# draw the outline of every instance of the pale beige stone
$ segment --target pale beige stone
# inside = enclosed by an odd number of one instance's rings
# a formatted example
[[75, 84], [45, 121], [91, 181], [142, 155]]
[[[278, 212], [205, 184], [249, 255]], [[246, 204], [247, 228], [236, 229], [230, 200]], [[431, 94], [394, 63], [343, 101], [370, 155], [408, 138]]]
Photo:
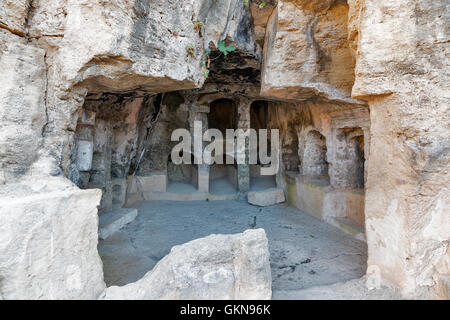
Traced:
[[99, 239], [106, 239], [113, 234], [118, 231], [126, 225], [130, 223], [135, 220], [138, 214], [138, 210], [134, 208], [122, 208], [120, 209], [116, 209], [110, 212], [103, 213], [99, 218]]
[[269, 206], [284, 202], [285, 201], [285, 197], [283, 189], [279, 188], [273, 188], [262, 191], [252, 191], [248, 193], [248, 202], [251, 204], [262, 207]]
[[101, 295], [101, 299], [110, 300], [125, 299], [129, 300], [140, 299], [203, 300], [207, 299], [218, 300], [264, 300], [271, 299], [271, 278], [267, 237], [263, 229], [248, 230], [241, 234], [233, 235], [211, 235], [205, 238], [194, 240], [180, 246], [173, 247], [170, 253], [139, 281], [120, 287], [110, 287]]
[[308, 4], [297, 6], [290, 1], [278, 1], [278, 5], [274, 10], [269, 20], [266, 33], [262, 71], [261, 95], [282, 100], [306, 100], [318, 95], [329, 99], [357, 103], [357, 101], [351, 99], [350, 94], [354, 79], [354, 66], [347, 40], [348, 5], [340, 3], [331, 4], [331, 2]]
[[445, 16], [436, 12], [445, 12], [447, 5], [445, 1], [417, 1], [411, 0], [383, 3], [366, 0], [360, 15], [359, 34], [355, 84], [353, 88], [353, 96], [368, 99], [371, 115], [371, 141], [366, 196], [366, 222], [369, 251], [369, 268], [376, 271], [369, 278], [370, 282], [384, 282], [401, 288], [408, 297], [435, 297], [448, 298], [448, 294], [444, 294], [445, 280], [450, 271], [444, 261], [448, 261], [448, 233], [442, 230], [450, 230], [448, 188], [450, 179], [448, 167], [449, 159], [449, 96], [447, 88], [449, 80], [448, 67], [449, 54], [447, 24]]
[[31, 44], [27, 44], [25, 40], [7, 31], [0, 29], [0, 70], [2, 70], [2, 84], [0, 88], [0, 162], [9, 175], [20, 174], [27, 170], [36, 159], [39, 148], [42, 141], [42, 131], [47, 121], [45, 106], [46, 78], [46, 69], [44, 59], [45, 51]]
[[58, 191], [32, 193], [6, 196], [0, 194], [0, 290], [4, 299], [96, 299], [105, 287], [103, 276], [102, 263], [97, 251], [98, 225], [97, 206], [100, 202], [101, 194], [100, 190], [79, 190], [63, 183], [57, 184]]
[[0, 27], [8, 30], [16, 34], [23, 36], [26, 32], [26, 22], [31, 2], [31, 0], [3, 0], [0, 4]]

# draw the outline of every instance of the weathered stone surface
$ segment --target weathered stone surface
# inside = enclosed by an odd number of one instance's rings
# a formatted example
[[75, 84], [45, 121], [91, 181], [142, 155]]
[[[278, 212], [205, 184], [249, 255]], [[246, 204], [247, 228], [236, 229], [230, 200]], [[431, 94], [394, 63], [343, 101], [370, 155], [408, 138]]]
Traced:
[[[199, 87], [205, 81], [199, 65], [203, 49], [211, 42], [216, 44], [219, 38], [229, 37], [239, 45], [256, 53], [258, 49], [241, 29], [249, 15], [247, 10], [243, 10], [242, 1], [235, 0], [217, 1], [182, 1], [168, 2], [128, 1], [122, 0], [105, 6], [102, 1], [90, 1], [89, 5], [68, 1], [63, 10], [58, 6], [54, 5], [44, 11], [41, 5], [34, 11], [33, 22], [43, 30], [50, 29], [48, 22], [43, 23], [50, 10], [57, 16], [61, 11], [65, 12], [64, 37], [61, 42], [58, 58], [63, 77], [72, 82], [85, 82], [91, 92], [100, 92], [106, 89], [123, 91], [138, 88], [154, 92], [159, 92]], [[194, 23], [198, 18], [206, 26], [201, 36], [194, 28]], [[187, 57], [185, 48], [190, 45], [196, 47], [195, 57]], [[34, 31], [39, 35], [39, 30]]]
[[141, 192], [165, 192], [167, 188], [167, 175], [161, 174], [160, 175], [154, 174], [156, 175], [146, 176], [145, 177], [139, 176], [135, 176], [134, 179], [133, 185], [134, 185], [136, 189], [130, 191]]
[[271, 15], [277, 4], [278, 0], [268, 0], [270, 1], [265, 1], [266, 5], [261, 8], [259, 3], [255, 1], [249, 1], [250, 8], [253, 21], [253, 27], [255, 34], [256, 40], [263, 48], [264, 46], [265, 36], [266, 32], [267, 24]]
[[348, 7], [345, 3], [339, 2], [332, 3], [328, 1], [312, 4], [308, 2], [299, 7], [289, 1], [279, 1], [268, 22], [264, 51], [261, 87], [261, 95], [282, 100], [307, 100], [317, 95], [321, 95], [331, 100], [340, 100], [350, 102], [357, 102], [349, 98], [354, 79], [354, 66], [347, 40], [347, 29]]
[[101, 298], [106, 300], [125, 299], [167, 299], [194, 300], [215, 299], [219, 300], [226, 299], [271, 299], [271, 278], [267, 237], [263, 229], [256, 230], [248, 230], [241, 234], [233, 235], [212, 235], [205, 238], [194, 240], [183, 245], [173, 247], [170, 253], [157, 264], [153, 270], [148, 273], [139, 281], [122, 287], [108, 287]]
[[251, 204], [264, 207], [273, 205], [284, 202], [285, 200], [284, 190], [280, 188], [272, 188], [262, 191], [252, 191], [248, 193], [248, 202]]
[[360, 20], [359, 20], [361, 8], [361, 4], [362, 0], [348, 0], [347, 2], [349, 7], [348, 22], [348, 41], [352, 56], [355, 60], [357, 54], [359, 34], [359, 24]]
[[369, 103], [371, 116], [371, 141], [366, 196], [366, 215], [367, 239], [369, 250], [368, 269], [370, 286], [381, 281], [399, 287], [410, 297], [435, 297], [448, 298], [448, 289], [444, 280], [449, 274], [450, 205], [449, 190], [450, 181], [449, 168], [450, 133], [449, 128], [450, 121], [448, 85], [449, 81], [448, 64], [449, 49], [448, 42], [448, 3], [444, 1], [418, 1], [412, 0], [385, 2], [366, 0], [360, 15], [360, 25], [356, 69], [356, 80], [353, 92], [354, 97], [364, 97]]
[[81, 171], [87, 171], [91, 170], [92, 166], [93, 154], [93, 142], [91, 141], [86, 141], [80, 140], [82, 141], [78, 141], [77, 148], [77, 159], [78, 169]]
[[102, 264], [97, 251], [98, 227], [97, 206], [100, 202], [101, 192], [97, 190], [79, 190], [62, 181], [52, 186], [57, 191], [43, 192], [17, 189], [17, 194], [0, 195], [0, 291], [4, 299], [96, 299], [104, 288]]
[[46, 81], [46, 69], [44, 61], [45, 51], [27, 43], [24, 39], [7, 31], [0, 30], [0, 70], [2, 70], [2, 84], [0, 88], [0, 162], [9, 175], [21, 174], [27, 170], [36, 159], [42, 139], [42, 131], [47, 121], [45, 107]]
[[8, 30], [16, 34], [21, 35], [26, 33], [26, 21], [29, 8], [31, 0], [3, 0], [0, 4], [0, 27]]
[[[167, 172], [170, 131], [176, 127], [187, 127], [200, 113], [205, 123], [211, 101], [233, 95], [238, 105], [236, 123], [239, 128], [250, 128], [249, 107], [253, 99], [280, 100], [284, 103], [270, 102], [269, 128], [280, 128], [282, 173], [324, 175], [323, 188], [309, 190], [316, 195], [306, 206], [326, 217], [349, 218], [360, 225], [365, 224], [369, 249], [368, 286], [375, 286], [380, 282], [399, 287], [410, 297], [448, 297], [449, 257], [449, 146], [448, 4], [445, 0], [409, 0], [395, 1], [357, 0], [289, 0], [271, 1], [261, 10], [253, 0], [248, 7], [240, 0], [113, 1], [31, 0], [3, 0], [0, 4], [0, 68], [3, 74], [0, 90], [0, 196], [6, 200], [0, 206], [27, 204], [30, 199], [52, 199], [50, 194], [76, 191], [68, 183], [54, 184], [52, 176], [65, 175], [81, 187], [103, 189], [102, 209], [125, 203], [126, 181], [128, 173], [144, 178], [160, 171]], [[23, 214], [23, 210], [39, 209], [41, 217], [58, 216], [65, 202], [74, 203], [72, 209], [93, 211], [97, 198], [88, 197], [89, 204], [55, 198], [54, 204], [36, 202], [20, 211], [25, 223], [17, 222], [10, 211], [1, 216], [0, 228], [13, 224], [14, 238], [2, 248], [12, 248], [5, 257], [18, 257], [27, 263], [18, 262], [0, 270], [12, 276], [0, 280], [0, 289], [2, 297], [92, 298], [99, 287], [98, 259], [80, 249], [73, 254], [67, 253], [84, 233], [87, 222], [74, 222], [75, 214], [63, 221], [73, 225], [73, 230], [68, 228], [67, 242], [55, 241], [53, 250], [58, 253], [56, 262], [46, 269], [37, 253], [23, 259], [20, 233], [33, 232], [33, 239], [47, 236], [49, 218], [39, 225], [34, 214]], [[216, 46], [219, 39], [237, 47], [235, 52], [226, 57], [212, 50], [210, 77], [205, 81], [201, 62], [204, 48]], [[75, 170], [77, 141], [94, 142], [92, 172]], [[67, 270], [71, 290], [61, 289], [66, 269], [63, 259], [70, 262], [80, 256], [83, 261], [80, 290], [77, 283], [78, 271]], [[247, 165], [239, 165], [236, 185], [243, 194], [250, 188], [250, 171]], [[103, 109], [98, 118], [83, 117], [82, 108], [94, 112], [93, 98]], [[307, 202], [286, 184], [288, 198], [297, 197], [292, 203]], [[158, 109], [162, 114], [153, 131], [150, 124]], [[207, 190], [207, 177], [204, 173], [199, 180], [202, 192]], [[24, 267], [31, 272], [30, 286], [23, 281]], [[205, 24], [205, 30], [195, 30], [196, 18]], [[264, 48], [260, 94], [261, 45], [264, 41]], [[188, 91], [161, 96], [157, 93], [184, 89]], [[192, 58], [185, 49], [192, 45], [196, 50]], [[27, 219], [36, 219], [30, 231]], [[370, 107], [370, 118], [365, 103], [355, 99], [364, 99]], [[320, 139], [308, 137], [316, 130]], [[119, 102], [109, 104], [111, 94]], [[154, 184], [162, 191], [163, 182]], [[142, 199], [138, 191], [132, 195]], [[31, 177], [31, 181], [17, 181]], [[365, 215], [360, 212], [365, 205]]]
[[28, 12], [27, 21], [29, 37], [42, 40], [44, 43], [48, 41], [48, 43], [58, 43], [64, 35], [65, 31], [66, 23], [68, 12], [67, 7], [69, 3], [79, 3], [79, 5], [83, 6], [89, 5], [89, 2], [62, 0], [32, 0], [32, 8]]
[[103, 240], [110, 236], [114, 233], [118, 231], [126, 225], [136, 219], [138, 214], [138, 210], [133, 208], [119, 208], [121, 209], [116, 209], [112, 211], [101, 214], [99, 218], [99, 238]]

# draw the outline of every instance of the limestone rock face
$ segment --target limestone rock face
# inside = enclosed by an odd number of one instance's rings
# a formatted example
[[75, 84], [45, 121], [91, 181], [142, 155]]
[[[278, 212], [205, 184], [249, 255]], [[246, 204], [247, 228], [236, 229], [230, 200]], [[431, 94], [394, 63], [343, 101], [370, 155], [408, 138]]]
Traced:
[[361, 0], [348, 0], [347, 2], [349, 7], [348, 20], [348, 39], [349, 45], [353, 58], [356, 58], [356, 52], [358, 48], [359, 22], [361, 7]]
[[44, 60], [45, 51], [32, 45], [27, 44], [25, 40], [20, 37], [0, 29], [0, 68], [3, 80], [0, 89], [0, 171], [3, 164], [7, 178], [24, 172], [35, 161], [42, 139], [42, 132], [47, 120], [45, 110], [46, 76], [46, 70]]
[[[101, 196], [98, 191], [79, 191], [66, 178], [76, 174], [77, 185], [105, 189], [104, 208], [125, 203], [127, 176], [132, 166], [143, 189], [166, 190], [165, 171], [156, 184], [146, 176], [159, 164], [162, 171], [166, 170], [168, 158], [164, 154], [171, 129], [196, 118], [194, 110], [232, 93], [240, 98], [238, 127], [250, 128], [250, 109], [253, 99], [271, 100], [271, 123], [282, 131], [282, 170], [325, 174], [328, 168], [331, 188], [365, 187], [364, 214], [356, 217], [365, 224], [369, 250], [367, 286], [375, 287], [382, 283], [400, 287], [408, 297], [447, 298], [450, 274], [449, 222], [450, 200], [450, 125], [448, 0], [270, 0], [261, 10], [254, 0], [246, 7], [243, 0], [115, 0], [0, 0], [0, 7], [0, 240], [0, 298], [68, 298], [78, 299], [97, 298], [104, 288], [101, 266], [97, 251], [97, 206]], [[178, 247], [141, 281], [122, 288], [108, 288], [105, 298], [270, 298], [270, 280], [267, 275], [267, 242], [259, 230], [235, 236], [213, 236]], [[219, 39], [236, 47], [235, 55], [212, 63], [210, 79], [206, 80], [202, 70], [204, 49], [216, 47]], [[191, 95], [202, 93], [203, 98], [156, 105], [158, 93], [188, 89]], [[108, 122], [100, 111], [96, 120], [84, 124], [82, 108], [91, 106], [96, 98], [108, 115], [116, 114], [118, 119]], [[84, 152], [86, 166], [73, 169], [72, 157], [79, 146], [77, 139], [96, 143]], [[146, 144], [147, 121], [157, 115], [156, 108], [164, 113]], [[320, 212], [347, 210], [336, 208], [333, 194], [332, 205], [321, 207]], [[83, 170], [96, 169], [95, 177], [108, 184], [100, 185]], [[250, 184], [249, 177], [238, 181], [241, 190], [247, 190]], [[93, 138], [93, 133], [101, 131], [113, 140]], [[327, 143], [315, 149], [306, 146], [316, 141]], [[240, 176], [247, 176], [248, 167], [239, 166]], [[109, 104], [104, 99], [111, 95], [120, 102]], [[109, 156], [93, 157], [102, 148]], [[136, 155], [143, 153], [143, 161], [136, 165]], [[190, 284], [194, 290], [183, 287], [183, 281]]]
[[[216, 44], [219, 39], [228, 38], [256, 55], [257, 47], [254, 43], [252, 34], [244, 27], [249, 24], [249, 12], [243, 8], [242, 1], [233, 0], [207, 1], [130, 1], [122, 0], [106, 5], [100, 0], [85, 2], [71, 1], [49, 1], [37, 1], [36, 5], [31, 13], [30, 34], [36, 38], [64, 36], [58, 44], [59, 49], [55, 63], [60, 67], [60, 77], [72, 84], [83, 82], [83, 86], [88, 87], [90, 92], [123, 91], [138, 89], [155, 92], [161, 92], [199, 87], [205, 80], [199, 66], [203, 51], [211, 43]], [[197, 20], [206, 25], [202, 32], [195, 30], [194, 25]], [[195, 49], [195, 55], [191, 58], [185, 50], [191, 45]]]
[[282, 100], [305, 100], [317, 95], [322, 95], [332, 100], [342, 100], [351, 102], [350, 94], [354, 79], [353, 71], [354, 65], [347, 39], [347, 30], [348, 8], [347, 4], [342, 2], [318, 1], [279, 1], [269, 20], [266, 33], [261, 85], [261, 95]]
[[[218, 40], [225, 40], [257, 59], [261, 58], [261, 50], [256, 42], [251, 23], [250, 9], [240, 0], [202, 1], [193, 0], [183, 1], [136, 1], [120, 0], [106, 4], [102, 1], [35, 0], [31, 10], [27, 11], [28, 18], [27, 35], [36, 45], [46, 50], [48, 85], [46, 107], [49, 121], [43, 133], [45, 137], [43, 149], [46, 156], [54, 157], [58, 165], [67, 175], [78, 111], [88, 93], [143, 91], [148, 94], [201, 87], [205, 80], [201, 66], [204, 49], [217, 46]], [[200, 31], [194, 28], [199, 21], [206, 27]], [[188, 54], [187, 48], [192, 48], [193, 55]]]
[[153, 270], [148, 273], [139, 281], [122, 287], [108, 287], [101, 298], [106, 300], [115, 299], [176, 299], [187, 300], [192, 299], [196, 300], [205, 299], [271, 299], [271, 276], [269, 260], [268, 242], [263, 229], [257, 230], [248, 230], [241, 234], [233, 235], [212, 235], [205, 238], [194, 240], [180, 246], [173, 247], [170, 253], [157, 264]]
[[4, 28], [14, 33], [22, 35], [25, 33], [27, 16], [30, 5], [31, 0], [3, 0], [0, 4], [0, 28]]
[[368, 264], [369, 282], [373, 284], [381, 279], [401, 288], [410, 297], [435, 297], [448, 298], [448, 288], [444, 283], [449, 274], [450, 204], [449, 192], [450, 178], [449, 166], [450, 160], [450, 96], [448, 91], [449, 75], [448, 57], [450, 53], [448, 43], [448, 3], [444, 1], [420, 1], [410, 0], [385, 3], [372, 0], [366, 0], [359, 16], [360, 25], [356, 69], [356, 80], [353, 89], [353, 96], [368, 100], [371, 120], [371, 139], [366, 196], [366, 217], [367, 239], [370, 254]]
[[80, 190], [62, 181], [55, 185], [59, 190], [48, 192], [34, 192], [30, 190], [18, 190], [18, 194], [0, 195], [0, 292], [4, 299], [96, 299], [104, 289], [102, 263], [97, 251], [98, 219], [96, 206], [100, 203], [101, 192], [97, 190]]
[[273, 11], [276, 7], [278, 0], [270, 0], [266, 1], [266, 5], [261, 8], [259, 3], [255, 1], [251, 1], [249, 2], [251, 13], [253, 20], [253, 27], [255, 34], [256, 39], [262, 48], [265, 40], [266, 29], [268, 21]]

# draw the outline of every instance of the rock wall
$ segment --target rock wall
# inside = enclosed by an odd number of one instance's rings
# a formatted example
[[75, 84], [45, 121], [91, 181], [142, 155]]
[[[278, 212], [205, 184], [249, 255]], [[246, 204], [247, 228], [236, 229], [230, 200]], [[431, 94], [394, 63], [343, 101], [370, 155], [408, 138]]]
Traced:
[[307, 100], [319, 95], [329, 99], [351, 102], [350, 94], [354, 79], [354, 64], [347, 39], [348, 7], [346, 1], [279, 1], [268, 22], [265, 39], [261, 89], [261, 96], [283, 100]]
[[370, 128], [368, 107], [363, 105], [319, 100], [291, 103], [293, 102], [269, 102], [269, 128], [280, 129], [281, 159], [281, 170], [278, 175], [278, 182], [286, 191], [288, 202], [306, 212], [331, 223], [335, 223], [334, 218], [347, 218], [362, 227], [356, 234], [360, 239], [364, 230], [364, 184], [369, 154]]
[[402, 289], [410, 297], [433, 297], [448, 298], [450, 221], [448, 213], [450, 207], [449, 188], [450, 98], [447, 88], [449, 80], [448, 5], [446, 1], [417, 1], [411, 0], [382, 3], [378, 1], [367, 0], [362, 2], [359, 18], [359, 33], [355, 84], [353, 88], [353, 97], [367, 99], [370, 108], [371, 128], [371, 137], [366, 196], [366, 223], [369, 251], [368, 271], [371, 276], [369, 283], [374, 283], [381, 279]]
[[[54, 0], [50, 1], [35, 0], [30, 7], [30, 1], [12, 2], [3, 2], [0, 8], [0, 26], [8, 38], [5, 43], [22, 42], [29, 52], [44, 50], [32, 55], [35, 60], [27, 63], [36, 65], [41, 70], [35, 70], [32, 76], [41, 80], [45, 86], [37, 88], [41, 97], [36, 96], [34, 105], [39, 105], [48, 120], [41, 136], [45, 141], [40, 156], [48, 158], [55, 170], [60, 169], [68, 175], [71, 153], [78, 112], [83, 103], [87, 93], [142, 91], [154, 93], [200, 87], [205, 80], [201, 66], [203, 50], [223, 39], [259, 58], [261, 50], [255, 41], [250, 24], [249, 9], [239, 0], [154, 2], [122, 0], [106, 5], [101, 1]], [[197, 20], [207, 26], [204, 32], [197, 31], [194, 26]], [[195, 55], [189, 56], [186, 49], [191, 46], [195, 49]], [[37, 157], [37, 153], [29, 152], [30, 156]], [[27, 85], [39, 86], [28, 81]]]
[[37, 160], [37, 154], [42, 142], [42, 132], [47, 122], [45, 105], [46, 83], [46, 70], [44, 62], [45, 51], [39, 48], [28, 45], [24, 39], [0, 28], [0, 68], [4, 71], [2, 85], [0, 89], [0, 170], [4, 170], [5, 179], [10, 179], [22, 174]]
[[[93, 298], [102, 288], [101, 263], [95, 250], [88, 245], [69, 250], [81, 238], [96, 242], [96, 208], [100, 195], [95, 191], [81, 192], [68, 181], [67, 176], [83, 187], [98, 173], [104, 194], [101, 206], [108, 208], [115, 199], [123, 204], [125, 178], [132, 172], [153, 186], [163, 186], [165, 181], [150, 175], [166, 166], [167, 132], [174, 126], [189, 126], [195, 117], [205, 120], [204, 110], [213, 100], [230, 96], [239, 103], [238, 123], [243, 129], [250, 126], [249, 106], [253, 100], [271, 100], [271, 125], [281, 128], [283, 172], [324, 173], [327, 165], [332, 198], [326, 201], [326, 192], [315, 185], [303, 184], [290, 194], [288, 178], [284, 181], [288, 199], [305, 206], [301, 196], [308, 189], [315, 197], [310, 209], [322, 212], [347, 212], [350, 207], [361, 208], [361, 197], [351, 195], [343, 200], [342, 192], [364, 185], [366, 198], [364, 214], [351, 216], [358, 224], [364, 222], [369, 250], [368, 287], [376, 287], [382, 283], [400, 287], [408, 297], [448, 298], [450, 253], [449, 248], [449, 140], [448, 6], [445, 0], [409, 0], [381, 2], [374, 0], [289, 0], [271, 1], [259, 12], [252, 0], [248, 7], [240, 0], [165, 1], [119, 0], [114, 2], [75, 0], [5, 0], [0, 3], [0, 66], [4, 73], [0, 90], [0, 228], [6, 228], [0, 261], [1, 291], [2, 297], [57, 298]], [[165, 94], [161, 105], [166, 118], [157, 124], [156, 134], [146, 139], [149, 119], [155, 110], [140, 113], [146, 103], [140, 98], [157, 99], [157, 94], [184, 89], [181, 95], [185, 101], [178, 103], [175, 94]], [[118, 118], [103, 117], [91, 99], [109, 95], [134, 97], [123, 103], [105, 103]], [[238, 185], [242, 191], [249, 187], [249, 166], [238, 166]], [[325, 148], [308, 148], [313, 130], [326, 140], [326, 157], [320, 154]], [[217, 40], [236, 46], [236, 50], [226, 58], [218, 59]], [[64, 237], [53, 221], [73, 226]], [[69, 269], [58, 259], [51, 259], [53, 252], [61, 252], [61, 260], [74, 261]], [[60, 208], [69, 206], [74, 214], [62, 220]], [[82, 109], [100, 114], [93, 125]], [[42, 265], [35, 255], [37, 249], [47, 253]], [[101, 157], [84, 158], [90, 151], [102, 153]], [[206, 48], [211, 49], [212, 64], [203, 54]], [[74, 168], [74, 157], [82, 157], [81, 167]], [[32, 251], [27, 252], [22, 244], [32, 242]], [[205, 63], [210, 66], [209, 78], [205, 80]], [[53, 242], [46, 237], [50, 234], [58, 237]], [[32, 239], [45, 239], [37, 246]], [[364, 156], [364, 164], [354, 160]], [[143, 162], [137, 165], [144, 150]], [[12, 209], [22, 214], [11, 215]]]

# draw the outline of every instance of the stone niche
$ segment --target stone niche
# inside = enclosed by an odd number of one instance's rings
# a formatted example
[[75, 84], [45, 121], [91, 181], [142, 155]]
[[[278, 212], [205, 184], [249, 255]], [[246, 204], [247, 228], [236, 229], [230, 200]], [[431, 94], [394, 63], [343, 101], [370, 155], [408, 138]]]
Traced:
[[[237, 128], [238, 114], [237, 105], [235, 101], [231, 99], [222, 98], [212, 101], [209, 105], [209, 112], [207, 117], [208, 121], [208, 128], [217, 129], [222, 133], [223, 139], [223, 154], [214, 154], [218, 158], [222, 158], [222, 164], [213, 164], [210, 166], [209, 177], [210, 192], [214, 194], [227, 192], [230, 193], [236, 193], [238, 189], [238, 173], [236, 160], [228, 155], [226, 150], [227, 146], [225, 141], [226, 137], [226, 130], [231, 129], [235, 130]], [[226, 162], [232, 162], [230, 164]]]
[[[266, 189], [274, 188], [277, 186], [276, 179], [276, 175], [261, 175], [261, 168], [268, 165], [266, 164], [262, 164], [260, 157], [260, 152], [261, 142], [258, 135], [258, 146], [255, 152], [257, 152], [257, 164], [250, 164], [250, 190], [255, 191], [260, 191]], [[264, 100], [256, 100], [251, 103], [250, 108], [250, 128], [256, 130], [257, 135], [260, 129], [268, 129], [269, 118], [269, 102]], [[267, 133], [267, 151], [266, 149], [267, 156], [271, 156], [271, 134], [269, 130]]]
[[127, 95], [117, 94], [102, 94], [88, 95], [83, 106], [80, 110], [75, 135], [70, 169], [70, 178], [78, 186], [83, 189], [102, 189], [102, 198], [100, 208], [101, 212], [121, 207], [126, 203], [127, 178], [137, 157], [137, 151], [142, 143], [140, 133], [145, 131], [145, 127], [154, 112], [153, 97], [141, 95], [136, 93]]
[[281, 154], [282, 170], [279, 175], [285, 189], [288, 201], [299, 209], [335, 225], [347, 232], [360, 239], [364, 239], [364, 184], [368, 152], [367, 135], [369, 128], [368, 108], [360, 105], [341, 103], [332, 103], [324, 101], [309, 101], [302, 103], [274, 102], [270, 103], [270, 126], [274, 128], [280, 128], [282, 149]]
[[305, 176], [318, 177], [324, 176], [328, 176], [327, 150], [326, 139], [320, 132], [313, 130], [308, 132], [306, 139], [306, 144], [304, 150], [302, 170], [302, 174]]

